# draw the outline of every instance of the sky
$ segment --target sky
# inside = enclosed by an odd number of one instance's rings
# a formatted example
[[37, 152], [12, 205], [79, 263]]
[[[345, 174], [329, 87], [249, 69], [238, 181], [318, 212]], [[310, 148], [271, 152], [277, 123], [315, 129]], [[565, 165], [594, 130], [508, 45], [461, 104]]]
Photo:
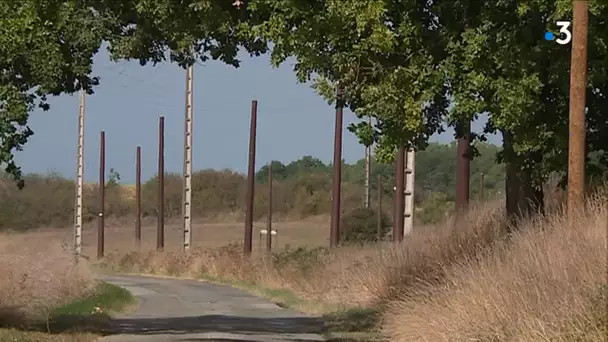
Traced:
[[[250, 58], [247, 54], [241, 54], [242, 64], [238, 69], [216, 61], [195, 64], [193, 82], [193, 169], [230, 169], [240, 172], [247, 172], [250, 113], [252, 100], [258, 100], [258, 118], [256, 150], [256, 170], [272, 159], [288, 163], [305, 155], [311, 155], [327, 162], [332, 162], [335, 112], [308, 84], [299, 84], [292, 69], [294, 62], [290, 60], [278, 68], [271, 67], [268, 56]], [[135, 183], [135, 147], [140, 144], [142, 151], [142, 179], [153, 177], [157, 170], [158, 140], [158, 122], [161, 115], [165, 116], [165, 172], [182, 172], [185, 101], [185, 70], [170, 62], [142, 67], [137, 61], [111, 62], [106, 51], [102, 49], [94, 59], [93, 76], [100, 76], [100, 84], [86, 100], [84, 162], [85, 181], [95, 182], [99, 176], [99, 132], [106, 131], [106, 176], [111, 168], [118, 172], [123, 183]], [[56, 97], [50, 100], [51, 109], [45, 112], [38, 110], [31, 114], [29, 125], [35, 133], [21, 152], [16, 152], [16, 160], [25, 173], [55, 172], [69, 178], [75, 178], [79, 97], [75, 94]], [[347, 109], [344, 114], [343, 159], [351, 163], [363, 158], [364, 148], [346, 127], [358, 119]], [[431, 139], [445, 143], [453, 141], [453, 131], [449, 130]], [[479, 130], [484, 121], [473, 123], [473, 130]], [[490, 142], [498, 143], [498, 137], [491, 137]]]

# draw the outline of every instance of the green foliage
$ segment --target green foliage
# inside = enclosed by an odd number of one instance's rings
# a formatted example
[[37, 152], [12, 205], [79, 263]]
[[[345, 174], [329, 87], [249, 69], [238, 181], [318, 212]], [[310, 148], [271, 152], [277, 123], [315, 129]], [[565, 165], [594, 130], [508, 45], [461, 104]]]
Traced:
[[370, 115], [377, 119], [373, 132], [364, 124], [355, 124], [349, 128], [357, 132], [364, 143], [368, 144], [371, 136], [383, 146], [410, 144], [423, 147], [431, 134], [441, 129], [441, 118], [446, 112], [447, 107], [445, 82], [435, 57], [436, 43], [441, 41], [438, 37], [440, 32], [429, 27], [434, 17], [423, 10], [417, 1], [390, 1], [372, 0], [344, 1], [334, 0], [306, 2], [264, 0], [250, 1], [248, 8], [259, 22], [251, 21], [255, 30], [273, 42], [271, 61], [277, 65], [294, 55], [297, 60], [294, 70], [301, 82], [314, 80], [314, 88], [332, 104], [336, 99], [335, 88], [339, 84], [343, 92], [345, 102], [360, 118]]
[[170, 59], [185, 67], [197, 60], [217, 59], [236, 67], [240, 64], [236, 57], [238, 49], [241, 45], [256, 56], [266, 51], [266, 43], [243, 23], [243, 11], [234, 7], [230, 1], [179, 1], [163, 0], [151, 2], [147, 0], [111, 1], [24, 0], [15, 3], [5, 2], [0, 3], [0, 119], [0, 164], [23, 187], [21, 168], [14, 162], [13, 153], [21, 150], [33, 133], [27, 124], [30, 112], [37, 107], [48, 110], [47, 97], [84, 90], [89, 94], [93, 93], [92, 87], [99, 84], [99, 78], [91, 76], [93, 57], [103, 42], [107, 42], [113, 59], [138, 59], [142, 65], [150, 61], [156, 63], [166, 60], [168, 50]]
[[104, 282], [100, 282], [89, 297], [69, 303], [63, 306], [54, 309], [50, 315], [54, 318], [64, 316], [85, 316], [97, 314], [97, 309], [101, 310], [99, 314], [107, 315], [123, 311], [130, 305], [136, 302], [135, 297], [127, 290], [119, 286]]
[[23, 186], [21, 168], [15, 164], [12, 152], [21, 150], [33, 132], [27, 125], [30, 111], [37, 107], [47, 110], [49, 106], [47, 102], [48, 96], [74, 92], [85, 88], [89, 93], [92, 86], [98, 84], [98, 79], [90, 75], [93, 55], [98, 51], [105, 33], [104, 21], [80, 1], [63, 1], [55, 0], [43, 1], [25, 0], [17, 2], [0, 2], [0, 165]]
[[381, 224], [378, 228], [378, 211], [368, 208], [356, 208], [343, 215], [341, 221], [341, 229], [340, 242], [343, 244], [357, 244], [381, 241], [390, 230], [392, 225], [388, 216], [381, 212]]
[[421, 205], [421, 210], [416, 213], [416, 222], [423, 224], [430, 224], [439, 222], [446, 218], [449, 213], [453, 212], [454, 206], [454, 201], [449, 199], [447, 194], [439, 192], [434, 192], [424, 200], [424, 201]]
[[[545, 41], [540, 33], [554, 29], [554, 21], [571, 19], [571, 2], [544, 0], [515, 1], [329, 0], [300, 1], [284, 0], [251, 0], [235, 7], [231, 1], [215, 0], [45, 1], [27, 0], [0, 4], [0, 130], [0, 164], [18, 181], [23, 177], [13, 158], [33, 133], [27, 125], [29, 112], [37, 106], [48, 109], [47, 96], [84, 90], [90, 94], [99, 81], [91, 75], [92, 58], [103, 42], [107, 42], [113, 59], [138, 59], [142, 65], [170, 60], [184, 67], [200, 60], [216, 59], [238, 67], [237, 51], [242, 46], [252, 55], [265, 54], [271, 45], [271, 62], [277, 66], [292, 56], [296, 58], [294, 69], [300, 82], [313, 81], [313, 87], [330, 103], [336, 103], [338, 87], [344, 102], [361, 119], [374, 118], [372, 128], [364, 120], [349, 127], [366, 146], [376, 143], [376, 160], [390, 164], [397, 146], [427, 147], [429, 136], [443, 130], [446, 123], [455, 128], [457, 137], [463, 134], [462, 125], [484, 112], [490, 117], [482, 132], [474, 132], [472, 138], [482, 142], [488, 133], [501, 133], [504, 139], [504, 150], [499, 157], [509, 165], [509, 196], [517, 199], [519, 206], [543, 194], [541, 186], [550, 173], [565, 173], [568, 134], [569, 68], [570, 59], [568, 47]], [[605, 94], [608, 83], [608, 24], [604, 19], [608, 13], [606, 1], [590, 1], [589, 36], [587, 146], [589, 154], [588, 173], [603, 172], [608, 164], [607, 117], [608, 99]], [[277, 166], [279, 180], [283, 171]], [[310, 211], [318, 210], [311, 202]]]
[[324, 247], [316, 247], [312, 248], [306, 247], [297, 247], [296, 249], [288, 248], [279, 252], [273, 253], [272, 258], [274, 266], [279, 270], [293, 268], [291, 269], [296, 269], [306, 275], [322, 262], [324, 257], [325, 257], [329, 254], [329, 250]]
[[[74, 182], [57, 175], [24, 175], [27, 185], [20, 191], [9, 180], [7, 174], [0, 175], [0, 202], [4, 203], [0, 208], [0, 229], [26, 229], [42, 227], [60, 227], [72, 224], [74, 203]], [[332, 165], [309, 156], [285, 165], [277, 161], [273, 162], [273, 180], [274, 212], [276, 218], [298, 219], [310, 216], [329, 214], [331, 207], [331, 179]], [[423, 210], [419, 217], [425, 217], [424, 222], [433, 222], [444, 217], [445, 212], [450, 210], [454, 199], [456, 146], [431, 143], [426, 150], [417, 152], [416, 162], [415, 205]], [[193, 190], [192, 205], [197, 217], [208, 219], [220, 219], [224, 216], [242, 215], [245, 207], [246, 179], [244, 175], [228, 170], [202, 170], [193, 173]], [[485, 144], [477, 144], [481, 154], [471, 164], [471, 199], [478, 198], [480, 173], [484, 172], [485, 196], [491, 198], [504, 189], [504, 166], [495, 162], [496, 146]], [[135, 208], [132, 187], [118, 184], [120, 175], [110, 172], [105, 194], [105, 215], [108, 219], [132, 216]], [[353, 164], [343, 163], [342, 206], [344, 213], [359, 207], [363, 204], [364, 161], [360, 160]], [[382, 183], [382, 210], [386, 213], [392, 212], [395, 165], [371, 161], [371, 206], [376, 209], [378, 176]], [[165, 174], [165, 214], [167, 218], [181, 217], [181, 199], [182, 179], [180, 174]], [[254, 205], [254, 219], [263, 219], [267, 212], [268, 194], [266, 190], [267, 168], [263, 166], [256, 175], [258, 182]], [[155, 217], [157, 213], [157, 178], [153, 177], [142, 185], [142, 213], [144, 217]], [[99, 210], [97, 185], [86, 185], [84, 191], [84, 221], [88, 222], [96, 218]]]
[[120, 175], [114, 168], [110, 168], [109, 172], [109, 176], [108, 181], [106, 185], [106, 187], [115, 187], [119, 185], [120, 185]]
[[[348, 1], [333, 0], [306, 2], [252, 0], [250, 10], [256, 18], [265, 17], [260, 23], [254, 23], [254, 27], [275, 44], [272, 51], [273, 63], [278, 64], [293, 56], [297, 59], [294, 69], [301, 81], [313, 80], [315, 89], [331, 103], [336, 101], [336, 86], [342, 87], [347, 105], [361, 118], [370, 114], [377, 120], [372, 133], [362, 121], [348, 128], [359, 135], [361, 142], [368, 144], [371, 136], [377, 144], [376, 153], [378, 160], [388, 163], [393, 160], [396, 147], [412, 145], [422, 149], [432, 134], [442, 130], [444, 121], [455, 128], [458, 137], [463, 134], [462, 126], [484, 112], [490, 117], [482, 132], [473, 132], [472, 139], [484, 141], [488, 133], [501, 133], [504, 139], [504, 151], [499, 157], [509, 165], [509, 195], [513, 200], [507, 211], [542, 201], [542, 186], [551, 172], [565, 174], [568, 135], [569, 73], [570, 54], [568, 47], [545, 41], [541, 33], [554, 28], [556, 20], [571, 20], [571, 1], [532, 0], [528, 1], [422, 1], [418, 0], [390, 1], [370, 0]], [[590, 1], [589, 36], [589, 69], [587, 87], [587, 152], [596, 152], [587, 172], [600, 171], [608, 162], [606, 139], [608, 99], [605, 94], [608, 78], [605, 66], [608, 61], [608, 24], [604, 19], [608, 13], [605, 1]]]

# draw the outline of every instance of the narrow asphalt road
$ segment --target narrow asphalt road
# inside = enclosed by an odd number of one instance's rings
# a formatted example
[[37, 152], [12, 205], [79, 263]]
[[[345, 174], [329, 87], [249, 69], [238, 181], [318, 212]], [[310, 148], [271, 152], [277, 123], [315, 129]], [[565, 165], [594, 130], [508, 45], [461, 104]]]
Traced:
[[181, 341], [185, 342], [206, 341], [240, 341], [265, 342], [326, 341], [320, 334], [324, 324], [320, 317], [309, 317], [304, 314], [282, 308], [273, 303], [245, 293], [234, 288], [192, 280], [171, 279], [137, 276], [102, 276], [101, 279], [129, 290], [139, 300], [139, 306], [136, 312], [127, 316], [119, 316], [114, 318], [107, 335], [99, 340], [105, 342], [142, 342]]

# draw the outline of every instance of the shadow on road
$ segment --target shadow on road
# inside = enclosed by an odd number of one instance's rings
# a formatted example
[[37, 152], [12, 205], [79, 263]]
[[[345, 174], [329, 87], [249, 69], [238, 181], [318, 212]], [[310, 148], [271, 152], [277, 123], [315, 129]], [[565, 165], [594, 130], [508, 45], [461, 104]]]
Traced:
[[[47, 332], [53, 334], [76, 332], [86, 332], [98, 334], [104, 336], [121, 334], [136, 335], [183, 335], [213, 333], [218, 334], [226, 333], [253, 336], [263, 334], [292, 335], [301, 334], [317, 334], [323, 332], [324, 324], [322, 319], [310, 317], [284, 318], [276, 317], [268, 318], [216, 315], [193, 316], [188, 317], [154, 318], [117, 318], [86, 316], [76, 316], [66, 315], [55, 318], [48, 322], [33, 322], [17, 324], [1, 324], [7, 322], [0, 322], [1, 326], [15, 328], [21, 330]], [[201, 341], [244, 341], [230, 338], [221, 338], [217, 336], [211, 339], [201, 338], [192, 338], [184, 336], [180, 341], [188, 342]], [[289, 341], [302, 341], [293, 336]]]
[[104, 329], [103, 334], [138, 334], [142, 335], [155, 334], [182, 334], [216, 332], [237, 333], [253, 333], [258, 332], [284, 334], [322, 333], [324, 325], [322, 318], [303, 317], [293, 318], [263, 318], [217, 315], [205, 315], [203, 316], [160, 318], [118, 318], [112, 320], [108, 329]]

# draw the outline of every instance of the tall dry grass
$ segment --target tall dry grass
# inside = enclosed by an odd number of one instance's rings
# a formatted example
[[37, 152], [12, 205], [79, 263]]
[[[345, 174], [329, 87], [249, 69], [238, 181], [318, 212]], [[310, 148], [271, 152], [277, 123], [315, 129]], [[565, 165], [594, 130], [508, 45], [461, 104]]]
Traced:
[[[606, 334], [604, 314], [606, 308], [607, 274], [606, 198], [598, 195], [593, 198], [587, 208], [579, 212], [574, 226], [569, 226], [561, 210], [560, 197], [559, 192], [547, 201], [548, 214], [523, 224], [515, 232], [507, 227], [502, 201], [475, 205], [466, 218], [434, 226], [419, 227], [401, 244], [381, 244], [356, 247], [342, 247], [329, 251], [322, 248], [301, 248], [276, 253], [271, 257], [243, 259], [241, 245], [232, 245], [217, 249], [195, 250], [188, 253], [150, 251], [112, 254], [103, 261], [106, 266], [127, 271], [189, 277], [209, 276], [226, 280], [254, 282], [266, 287], [288, 289], [304, 298], [346, 307], [360, 306], [377, 308], [382, 314], [381, 328], [391, 341], [471, 341], [601, 340]], [[328, 306], [306, 307], [302, 309], [324, 311]]]
[[76, 262], [75, 258], [66, 247], [56, 244], [49, 244], [47, 240], [37, 238], [36, 234], [1, 234], [0, 242], [0, 324], [10, 324], [12, 320], [31, 317], [36, 318], [46, 315], [54, 308], [90, 294], [94, 289], [95, 283], [92, 273], [84, 260]]
[[561, 213], [527, 223], [506, 242], [499, 243], [483, 254], [457, 262], [455, 266], [445, 271], [446, 283], [441, 286], [422, 288], [402, 293], [401, 298], [391, 303], [385, 315], [384, 332], [394, 341], [602, 341], [608, 339], [606, 294], [608, 290], [607, 247], [607, 226], [606, 196], [594, 196], [587, 208], [579, 210], [571, 225]]
[[123, 254], [119, 252], [108, 255], [103, 262], [105, 266], [124, 271], [191, 277], [209, 276], [230, 281], [244, 281], [257, 283], [267, 287], [289, 289], [304, 298], [347, 306], [381, 306], [395, 297], [405, 288], [426, 284], [440, 284], [446, 272], [445, 266], [475, 255], [492, 245], [503, 236], [502, 201], [497, 201], [474, 208], [470, 213], [465, 225], [449, 221], [441, 225], [415, 230], [400, 246], [389, 243], [356, 247], [344, 247], [331, 251], [321, 248], [310, 249], [302, 248], [276, 253], [271, 259], [266, 257], [249, 259], [242, 258], [242, 245], [232, 245], [216, 249], [194, 249], [187, 253], [146, 251]]

